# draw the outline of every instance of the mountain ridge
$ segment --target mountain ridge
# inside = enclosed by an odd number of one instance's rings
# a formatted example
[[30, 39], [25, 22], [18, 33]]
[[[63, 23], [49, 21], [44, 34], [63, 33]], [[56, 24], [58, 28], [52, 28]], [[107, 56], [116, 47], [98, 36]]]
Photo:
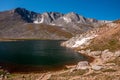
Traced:
[[[31, 38], [34, 37], [39, 39], [43, 39], [43, 38], [39, 36], [35, 36], [41, 34], [41, 35], [48, 36], [48, 38], [46, 37], [45, 39], [58, 39], [58, 37], [62, 37], [59, 39], [68, 39], [68, 36], [62, 35], [63, 36], [57, 35], [53, 32], [50, 32], [51, 34], [49, 35], [43, 34], [47, 32], [45, 31], [47, 30], [49, 34], [49, 29], [54, 27], [49, 27], [50, 26], [55, 26], [58, 34], [59, 33], [63, 34], [61, 33], [61, 32], [70, 33], [68, 34], [74, 36], [77, 34], [80, 34], [92, 29], [98, 27], [102, 25], [110, 22], [111, 21], [107, 21], [101, 20], [101, 21], [94, 19], [90, 18], [86, 18], [73, 12], [65, 14], [57, 12], [48, 12], [42, 13], [42, 14], [27, 10], [24, 8], [17, 8], [12, 10], [1, 12], [0, 13], [0, 38], [10, 38], [10, 36], [12, 36], [11, 38], [20, 38], [24, 37], [25, 38], [30, 38], [27, 36], [25, 36], [22, 34], [28, 34], [29, 31], [31, 33], [29, 34]], [[29, 25], [31, 25], [32, 29], [36, 28], [38, 32], [35, 33], [34, 30], [29, 30], [27, 29]], [[49, 28], [47, 29], [47, 27], [45, 28], [46, 30], [40, 31], [39, 28], [43, 26], [43, 24]], [[52, 35], [56, 35], [56, 36], [51, 38]], [[57, 28], [61, 29], [59, 30]], [[23, 36], [19, 36], [22, 35], [23, 35]], [[34, 35], [32, 35], [33, 33]], [[33, 24], [35, 25], [32, 25]]]
[[[56, 20], [54, 19], [59, 18], [64, 16], [68, 16], [69, 19], [71, 16], [74, 17], [72, 16], [76, 17], [76, 15], [78, 19], [76, 20], [79, 21], [81, 17], [82, 18], [85, 19], [86, 17], [80, 15], [74, 12], [70, 12], [65, 14], [58, 12], [49, 12], [39, 13], [32, 11], [26, 10], [28, 9], [18, 7], [18, 8], [13, 9], [11, 10], [7, 10], [15, 13], [17, 13], [22, 16], [25, 17], [29, 18], [27, 17], [34, 18], [38, 17], [39, 18], [43, 15], [47, 15], [53, 19], [51, 20]], [[87, 19], [91, 21], [89, 22], [93, 22], [102, 21], [104, 22], [108, 20], [98, 20], [94, 18], [88, 18]], [[28, 15], [29, 16], [24, 16], [24, 15]], [[27, 22], [31, 22], [33, 21], [29, 21]], [[4, 12], [4, 11], [3, 10], [3, 12]], [[55, 15], [56, 15], [56, 16], [55, 17]]]

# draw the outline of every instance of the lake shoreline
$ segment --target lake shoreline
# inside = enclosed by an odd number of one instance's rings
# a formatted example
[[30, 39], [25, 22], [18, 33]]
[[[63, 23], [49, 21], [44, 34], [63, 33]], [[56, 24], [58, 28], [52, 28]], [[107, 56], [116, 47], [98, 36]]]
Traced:
[[6, 42], [19, 41], [26, 41], [39, 40], [37, 41], [42, 40], [51, 40], [52, 42], [52, 40], [65, 41], [69, 39], [45, 39], [33, 38], [0, 38], [0, 42]]
[[[29, 70], [32, 70], [31, 73], [32, 71], [33, 73], [35, 68], [36, 70], [36, 71], [40, 72], [39, 71], [43, 72], [40, 70], [39, 69], [40, 68], [42, 67], [31, 67], [31, 68], [29, 66], [25, 66], [23, 65], [22, 67], [22, 65], [7, 63], [8, 62], [4, 63], [1, 63], [1, 66], [4, 66], [2, 67], [10, 72], [21, 72], [22, 72], [23, 69], [23, 72], [29, 72], [31, 71]], [[65, 62], [64, 65], [60, 66], [62, 65], [58, 66], [57, 65], [55, 69], [55, 67], [50, 69], [48, 69], [48, 71], [54, 71], [59, 70], [66, 69], [66, 66], [74, 66], [78, 64], [76, 63], [80, 62], [77, 60], [76, 62], [72, 61], [71, 63], [69, 60], [69, 64], [67, 61], [67, 65]], [[93, 60], [93, 58], [89, 56], [85, 55], [80, 55], [85, 57], [80, 59], [82, 60], [81, 61], [83, 61], [85, 58], [88, 62], [92, 62]], [[80, 54], [71, 49], [66, 49], [69, 54], [69, 52], [68, 51], [72, 50], [71, 51], [70, 54], [74, 54], [75, 53], [76, 56], [79, 56], [77, 55], [76, 54]], [[14, 45], [19, 46], [23, 44], [21, 40], [19, 40], [17, 41], [22, 43], [19, 44], [15, 44], [17, 43], [13, 41]], [[24, 40], [27, 41], [31, 41], [27, 44], [29, 44], [33, 41], [38, 41], [36, 42], [43, 41], [45, 40]], [[60, 45], [63, 41], [64, 40], [61, 41], [62, 40], [57, 40], [58, 41], [60, 42], [56, 42], [59, 43], [59, 47]], [[6, 42], [5, 43], [5, 44], [9, 45], [8, 44], [12, 45], [9, 43], [13, 43], [8, 41]], [[52, 43], [54, 43], [54, 41], [56, 41], [56, 40], [49, 40], [53, 42]], [[61, 50], [62, 49], [65, 47], [63, 47], [61, 48], [60, 47], [60, 52]], [[16, 48], [14, 49], [17, 49], [22, 48], [20, 47]], [[74, 60], [75, 56], [74, 58], [72, 55], [73, 59], [70, 60]], [[10, 48], [14, 46], [12, 46], [7, 47]], [[14, 51], [13, 53], [13, 50], [11, 54], [13, 55]], [[18, 58], [14, 58], [18, 60], [19, 56]], [[45, 69], [46, 70], [47, 70], [47, 66]], [[54, 53], [54, 49], [52, 49], [53, 51]], [[20, 67], [21, 65], [21, 69], [19, 69]], [[0, 49], [2, 50], [5, 48]], [[64, 55], [67, 56], [68, 54]], [[23, 46], [22, 46], [23, 48], [25, 47]], [[22, 55], [24, 55], [23, 52]], [[5, 53], [7, 54], [6, 51]], [[4, 44], [4, 42], [2, 43]], [[21, 54], [20, 52], [19, 54]], [[15, 68], [16, 66], [17, 68]], [[38, 69], [39, 70], [36, 69], [38, 68]], [[25, 68], [26, 70], [24, 70]], [[26, 69], [30, 69], [28, 70]], [[32, 50], [32, 47], [31, 48]], [[21, 52], [21, 49], [20, 50]], [[16, 51], [15, 52], [16, 54]], [[17, 70], [18, 68], [18, 71]]]
[[[7, 65], [3, 63], [0, 63], [4, 66], [0, 69], [3, 69], [3, 73], [5, 73], [5, 76], [9, 76], [7, 77], [11, 76], [15, 79], [15, 77], [19, 77], [18, 80], [19, 78], [20, 80], [20, 75], [22, 79], [23, 78], [26, 76], [26, 78], [29, 78], [28, 74], [29, 75], [33, 77], [36, 77], [36, 75], [39, 75], [40, 78], [41, 75], [45, 75], [42, 77], [45, 77], [49, 75], [53, 75], [60, 74], [66, 72], [68, 72], [75, 67], [76, 67], [76, 66], [79, 61], [78, 62], [71, 64], [67, 65], [66, 63], [66, 65], [55, 68], [55, 67], [51, 69], [47, 70], [47, 69], [44, 71], [40, 70], [40, 67], [34, 67], [28, 68], [27, 66], [23, 67], [19, 66], [21, 65], [15, 65], [18, 67], [18, 71], [17, 69], [14, 65], [16, 64], [9, 65], [8, 63]], [[94, 58], [86, 55], [85, 54], [81, 54], [86, 57], [87, 57], [85, 61], [91, 62], [90, 63], [94, 61]], [[11, 67], [13, 70], [10, 70]], [[77, 52], [75, 50], [72, 51]], [[79, 54], [81, 53], [76, 53]], [[13, 75], [14, 75], [16, 76], [12, 76]]]

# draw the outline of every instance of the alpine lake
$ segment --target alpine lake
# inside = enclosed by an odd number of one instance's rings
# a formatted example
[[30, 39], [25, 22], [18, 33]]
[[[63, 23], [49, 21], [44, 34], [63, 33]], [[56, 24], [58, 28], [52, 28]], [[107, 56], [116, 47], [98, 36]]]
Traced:
[[61, 42], [64, 42], [61, 40], [22, 40], [18, 41], [12, 41], [0, 42], [0, 66], [2, 66], [2, 67], [10, 72], [29, 72], [36, 71], [34, 72], [44, 71], [64, 69], [66, 65], [74, 65], [78, 63], [79, 61], [88, 60], [88, 57], [87, 57], [68, 48], [60, 46]]

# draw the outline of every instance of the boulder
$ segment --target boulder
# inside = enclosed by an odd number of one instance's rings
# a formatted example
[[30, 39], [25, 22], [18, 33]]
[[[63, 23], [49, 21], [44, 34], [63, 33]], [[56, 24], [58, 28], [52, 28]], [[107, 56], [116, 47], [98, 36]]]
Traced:
[[120, 51], [116, 51], [114, 54], [115, 57], [120, 57]]
[[89, 49], [88, 48], [85, 52], [87, 53], [85, 54], [88, 54], [92, 51]]
[[114, 58], [114, 53], [109, 51], [110, 50], [104, 50], [102, 53], [101, 58], [102, 58], [104, 62], [112, 61], [115, 57]]
[[98, 65], [93, 65], [90, 67], [94, 70], [101, 70], [103, 67], [104, 66]]
[[78, 63], [76, 67], [77, 70], [82, 69], [84, 70], [89, 68], [90, 66], [88, 62], [89, 61], [82, 61]]

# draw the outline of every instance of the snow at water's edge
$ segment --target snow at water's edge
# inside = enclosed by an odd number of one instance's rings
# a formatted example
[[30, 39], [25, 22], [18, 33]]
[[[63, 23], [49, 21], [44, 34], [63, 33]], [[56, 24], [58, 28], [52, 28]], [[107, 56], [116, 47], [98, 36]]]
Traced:
[[74, 45], [72, 46], [73, 48], [87, 44], [89, 44], [91, 40], [92, 39], [98, 36], [99, 35], [90, 35], [92, 36], [81, 38], [81, 39], [76, 41]]

